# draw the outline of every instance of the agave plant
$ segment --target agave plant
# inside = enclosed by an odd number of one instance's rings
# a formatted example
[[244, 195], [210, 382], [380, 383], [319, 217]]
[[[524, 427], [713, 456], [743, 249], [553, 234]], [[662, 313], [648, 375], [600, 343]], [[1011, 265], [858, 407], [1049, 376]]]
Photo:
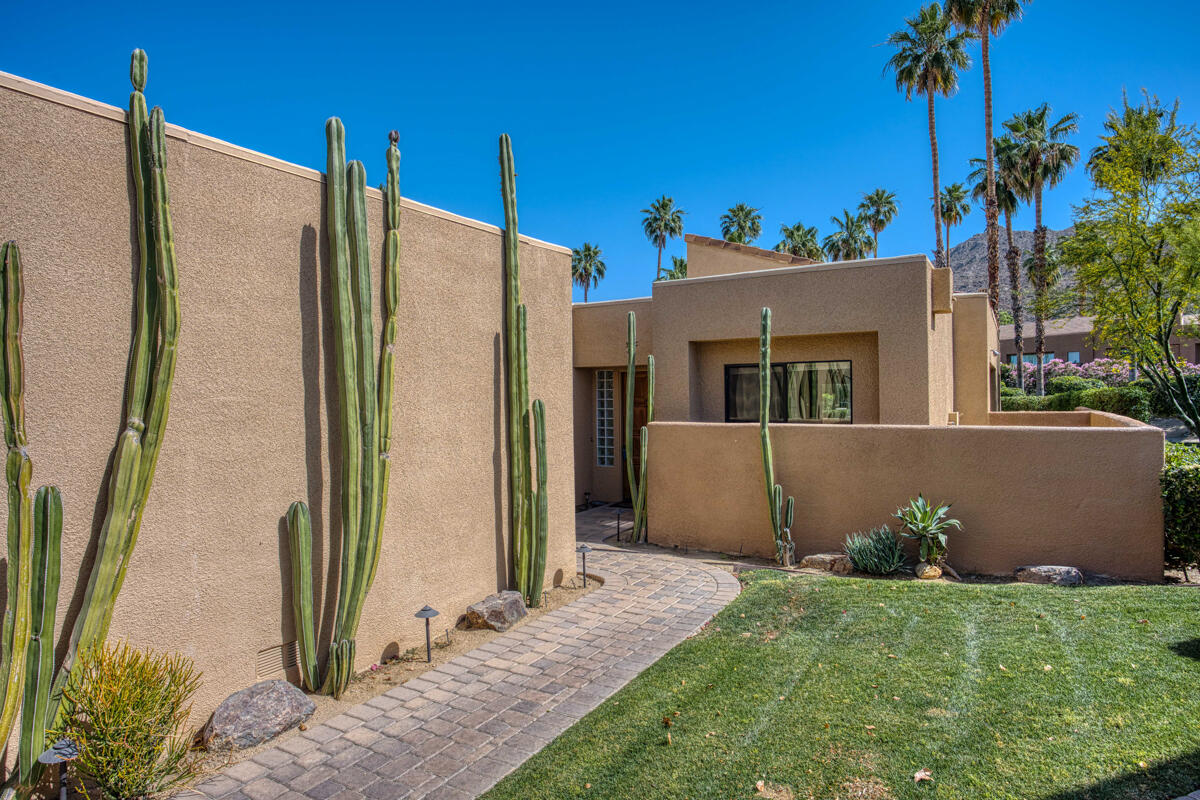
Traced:
[[867, 534], [856, 533], [847, 537], [844, 548], [856, 571], [876, 575], [890, 575], [903, 568], [905, 561], [904, 553], [900, 543], [890, 529], [886, 525], [871, 529]]
[[950, 508], [950, 504], [932, 505], [920, 495], [914, 500], [910, 500], [906, 506], [899, 508], [894, 515], [901, 523], [901, 534], [906, 537], [918, 541], [920, 546], [920, 557], [923, 562], [936, 565], [942, 563], [945, 559], [948, 546], [948, 531], [952, 528], [962, 531], [962, 525], [959, 520], [945, 518]]

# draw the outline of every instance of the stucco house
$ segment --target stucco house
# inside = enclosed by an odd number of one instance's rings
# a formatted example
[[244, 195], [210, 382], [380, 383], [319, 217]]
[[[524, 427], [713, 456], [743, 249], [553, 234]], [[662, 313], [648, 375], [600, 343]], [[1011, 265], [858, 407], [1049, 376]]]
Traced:
[[[1073, 363], [1087, 363], [1106, 356], [1106, 346], [1093, 335], [1093, 318], [1089, 316], [1077, 316], [1066, 318], [1047, 320], [1045, 324], [1045, 361], [1056, 359]], [[1178, 358], [1194, 363], [1200, 363], [1200, 339], [1177, 335], [1172, 338], [1171, 347]], [[1001, 325], [999, 330], [1001, 358], [1005, 363], [1015, 365], [1017, 356], [1015, 341], [1015, 325]], [[1033, 320], [1025, 319], [1023, 326], [1023, 360], [1029, 364], [1036, 364]], [[1184, 320], [1193, 326], [1196, 319], [1188, 317]]]
[[951, 270], [934, 268], [923, 255], [824, 263], [700, 236], [687, 235], [688, 279], [653, 283], [652, 297], [574, 305], [575, 500], [619, 502], [628, 497], [622, 446], [628, 312], [637, 314], [639, 368], [634, 376], [634, 432], [645, 422], [645, 357], [655, 355], [655, 420], [649, 424], [648, 507], [651, 542], [767, 556], [773, 555], [759, 448], [757, 374], [760, 308], [771, 306], [774, 319], [772, 358], [778, 404], [772, 412], [776, 466], [786, 494], [795, 495], [797, 554], [840, 548], [846, 534], [889, 522], [891, 512], [917, 493], [951, 503], [967, 530], [952, 547], [959, 568], [1000, 574], [1026, 563], [1070, 563], [1105, 573], [1161, 579], [1162, 528], [1156, 477], [1162, 463], [1162, 432], [1127, 419], [1085, 410], [1060, 414], [999, 412], [998, 379], [1000, 356], [998, 325], [983, 293], [954, 293]]

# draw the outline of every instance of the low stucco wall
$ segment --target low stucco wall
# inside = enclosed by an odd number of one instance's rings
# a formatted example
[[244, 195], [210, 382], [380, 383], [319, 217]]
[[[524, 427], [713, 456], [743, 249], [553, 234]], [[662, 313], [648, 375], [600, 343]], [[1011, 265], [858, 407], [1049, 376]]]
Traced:
[[[320, 174], [169, 126], [168, 167], [179, 270], [182, 329], [169, 424], [140, 538], [113, 618], [111, 637], [190, 656], [205, 676], [194, 707], [203, 716], [226, 695], [265, 676], [256, 668], [260, 653], [294, 640], [284, 513], [292, 500], [307, 499], [313, 512], [314, 554], [318, 591], [335, 586], [340, 477], [326, 431], [336, 412]], [[399, 321], [393, 415], [394, 463], [381, 563], [358, 630], [358, 668], [363, 669], [385, 653], [423, 643], [423, 629], [412, 613], [428, 602], [448, 627], [469, 603], [508, 585], [506, 440], [503, 403], [503, 253], [500, 229], [405, 200], [402, 218]], [[78, 609], [103, 509], [108, 462], [119, 429], [131, 314], [131, 224], [123, 112], [0, 74], [0, 236], [20, 241], [26, 275], [25, 322], [26, 409], [35, 485], [53, 481], [63, 488], [65, 507], [59, 635]], [[569, 250], [526, 239], [521, 249], [523, 299], [527, 305], [531, 395], [546, 403], [551, 518], [547, 576], [554, 581], [574, 574], [572, 397]], [[379, 192], [367, 191], [374, 278], [380, 278], [383, 212]], [[386, 134], [350, 131], [351, 141], [377, 143], [367, 168], [373, 182], [382, 178]], [[304, 134], [323, 143], [321, 125]]]
[[[964, 531], [951, 533], [950, 563], [961, 571], [1003, 575], [1024, 564], [1065, 564], [1129, 579], [1162, 580], [1163, 528], [1158, 478], [1163, 462], [1163, 435], [1158, 429], [1142, 425], [1114, 427], [855, 426], [775, 425], [771, 429], [777, 480], [796, 501], [793, 535], [798, 555], [840, 549], [847, 534], [887, 523], [895, 529], [892, 512], [920, 492], [932, 501], [953, 502], [951, 515], [963, 522]], [[752, 424], [660, 423], [651, 424], [648, 483], [649, 540], [654, 544], [774, 557], [767, 512], [758, 427]]]

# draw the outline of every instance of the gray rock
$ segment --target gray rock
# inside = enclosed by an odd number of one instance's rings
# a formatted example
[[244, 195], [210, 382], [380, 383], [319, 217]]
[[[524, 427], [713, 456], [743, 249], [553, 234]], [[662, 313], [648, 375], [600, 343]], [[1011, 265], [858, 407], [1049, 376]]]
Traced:
[[798, 567], [827, 571], [839, 575], [847, 575], [853, 572], [853, 566], [849, 556], [843, 553], [822, 553], [806, 555], [800, 562]]
[[1068, 586], [1077, 586], [1083, 584], [1083, 576], [1080, 570], [1074, 567], [1064, 566], [1040, 565], [1042, 566], [1022, 566], [1017, 568], [1014, 573], [1016, 580], [1020, 582], [1039, 584], [1050, 584]]
[[469, 606], [465, 618], [465, 628], [487, 628], [500, 632], [506, 631], [519, 620], [527, 615], [526, 608], [519, 591], [507, 590], [489, 596]]
[[206, 748], [212, 751], [231, 751], [244, 749], [263, 743], [307, 720], [316, 711], [316, 705], [303, 691], [285, 680], [277, 679], [263, 681], [233, 694], [220, 704], [203, 730], [202, 739]]

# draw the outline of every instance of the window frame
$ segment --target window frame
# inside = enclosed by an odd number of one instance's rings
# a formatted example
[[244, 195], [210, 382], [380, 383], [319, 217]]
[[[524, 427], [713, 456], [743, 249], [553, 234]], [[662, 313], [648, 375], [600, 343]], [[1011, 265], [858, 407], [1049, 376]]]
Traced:
[[[849, 365], [849, 416], [845, 422], [836, 422], [818, 419], [804, 420], [771, 420], [771, 424], [830, 425], [854, 424], [853, 359], [847, 358], [822, 359], [778, 362], [772, 361], [771, 368], [784, 367], [785, 371], [787, 366], [797, 364], [807, 365], [816, 364], [845, 363]], [[729, 395], [729, 377], [731, 369], [750, 368], [758, 369], [760, 365], [756, 363], [735, 363], [724, 365], [723, 374], [723, 386], [724, 422], [735, 424], [752, 424], [756, 421], [736, 420], [730, 418]]]
[[[593, 371], [594, 407], [593, 419], [594, 455], [594, 466], [602, 468], [613, 468], [617, 466], [617, 442], [615, 422], [616, 418], [616, 369], [597, 369]], [[607, 436], [601, 426], [605, 421], [602, 415], [602, 386], [601, 375], [607, 375]], [[602, 455], [602, 447], [607, 451], [607, 463]]]

